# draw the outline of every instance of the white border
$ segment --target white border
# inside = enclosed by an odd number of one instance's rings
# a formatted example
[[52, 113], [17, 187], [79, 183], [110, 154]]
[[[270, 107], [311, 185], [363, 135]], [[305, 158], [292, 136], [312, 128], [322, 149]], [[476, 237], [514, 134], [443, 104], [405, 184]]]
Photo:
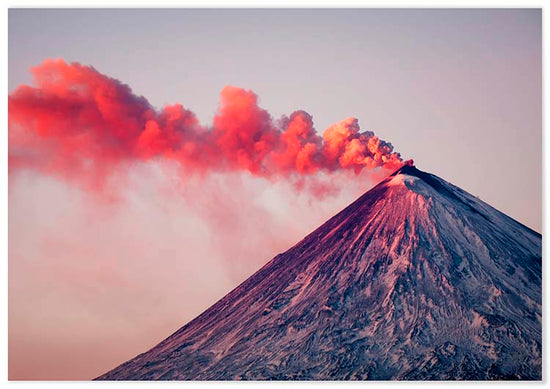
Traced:
[[297, 0], [293, 1], [255, 0], [224, 1], [220, 0], [159, 0], [158, 2], [141, 0], [116, 0], [112, 1], [68, 0], [63, 1], [31, 0], [11, 0], [6, 2], [9, 7], [34, 8], [56, 8], [60, 7], [75, 8], [167, 8], [171, 7], [184, 8], [326, 8], [361, 8], [365, 7], [372, 8], [446, 8], [544, 8], [544, 2], [540, 0], [509, 1], [489, 0], [464, 0], [460, 1], [444, 0], [426, 0], [422, 1], [410, 0], [343, 0], [339, 1], [329, 0]]

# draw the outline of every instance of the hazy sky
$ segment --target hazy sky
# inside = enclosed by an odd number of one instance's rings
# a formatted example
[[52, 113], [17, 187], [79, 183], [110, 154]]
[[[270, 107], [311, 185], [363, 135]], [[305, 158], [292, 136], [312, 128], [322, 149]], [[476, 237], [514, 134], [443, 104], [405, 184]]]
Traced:
[[[229, 84], [253, 90], [275, 118], [301, 108], [311, 113], [319, 133], [333, 123], [351, 116], [358, 118], [362, 130], [373, 130], [383, 139], [391, 142], [404, 158], [414, 158], [417, 167], [450, 181], [539, 232], [542, 224], [542, 115], [541, 10], [382, 10], [46, 10], [11, 10], [9, 14], [9, 91], [32, 80], [28, 69], [51, 57], [77, 61], [125, 83], [158, 108], [178, 102], [195, 112], [203, 124], [210, 123], [216, 111], [220, 89]], [[134, 170], [122, 204], [101, 204], [67, 183], [29, 171], [10, 177], [9, 218], [9, 366], [10, 378], [92, 378], [147, 349], [202, 311], [273, 256], [288, 247], [374, 183], [339, 180], [344, 191], [321, 202], [295, 193], [289, 185], [233, 174], [187, 182], [183, 191], [167, 184], [170, 176], [148, 165]]]

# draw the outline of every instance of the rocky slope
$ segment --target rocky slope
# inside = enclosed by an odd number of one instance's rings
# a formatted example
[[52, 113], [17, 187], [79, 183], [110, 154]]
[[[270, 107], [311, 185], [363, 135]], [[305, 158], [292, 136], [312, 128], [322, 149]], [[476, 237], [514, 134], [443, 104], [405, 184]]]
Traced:
[[541, 236], [462, 190], [433, 175], [421, 171], [412, 166], [403, 166], [286, 252], [277, 256], [252, 276], [203, 313], [153, 348], [97, 378], [101, 380], [265, 380], [389, 380], [430, 380], [541, 379]]

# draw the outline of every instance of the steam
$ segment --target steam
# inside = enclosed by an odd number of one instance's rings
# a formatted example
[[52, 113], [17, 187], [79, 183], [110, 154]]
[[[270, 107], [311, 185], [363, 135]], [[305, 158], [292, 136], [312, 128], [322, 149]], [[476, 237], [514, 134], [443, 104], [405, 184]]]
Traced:
[[301, 177], [314, 175], [319, 172], [350, 170], [358, 174], [364, 169], [384, 168], [395, 169], [403, 164], [400, 154], [393, 151], [392, 145], [380, 139], [371, 131], [361, 132], [357, 119], [349, 118], [328, 127], [321, 136], [316, 133], [311, 114], [299, 110], [279, 119], [273, 119], [269, 113], [258, 105], [258, 96], [251, 91], [232, 86], [225, 86], [221, 92], [219, 108], [211, 126], [202, 126], [193, 113], [180, 104], [169, 105], [157, 112], [144, 97], [136, 96], [128, 86], [99, 72], [92, 67], [57, 59], [50, 59], [31, 69], [34, 77], [34, 86], [20, 85], [9, 97], [9, 171], [29, 168], [79, 181], [88, 180], [87, 185], [100, 188], [111, 174], [132, 164], [150, 160], [175, 161], [186, 174], [204, 174], [223, 171], [245, 171], [257, 176], [268, 178], [292, 178], [298, 183]]

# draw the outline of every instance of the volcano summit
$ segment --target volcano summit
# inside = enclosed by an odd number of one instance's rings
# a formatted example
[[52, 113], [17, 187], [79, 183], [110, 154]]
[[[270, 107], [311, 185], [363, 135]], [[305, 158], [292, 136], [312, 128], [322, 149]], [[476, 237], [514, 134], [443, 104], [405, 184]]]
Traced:
[[278, 255], [248, 279], [200, 315], [153, 348], [101, 376], [99, 380], [390, 380], [491, 380], [508, 379], [541, 380], [541, 322], [541, 235], [526, 227], [452, 184], [406, 164], [284, 253]]

